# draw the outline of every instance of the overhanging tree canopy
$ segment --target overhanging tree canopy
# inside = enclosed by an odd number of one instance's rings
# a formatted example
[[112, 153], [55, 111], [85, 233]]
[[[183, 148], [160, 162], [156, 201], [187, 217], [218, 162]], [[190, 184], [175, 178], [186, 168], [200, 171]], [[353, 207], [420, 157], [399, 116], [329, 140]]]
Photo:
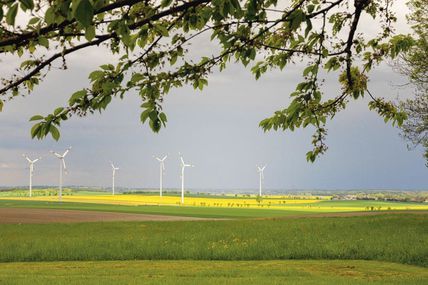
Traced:
[[[162, 110], [162, 99], [170, 90], [188, 84], [201, 90], [208, 84], [209, 74], [225, 69], [230, 62], [235, 61], [249, 67], [256, 79], [273, 68], [284, 69], [288, 65], [302, 59], [307, 63], [302, 72], [302, 82], [298, 83], [294, 92], [290, 94], [292, 100], [289, 106], [275, 112], [273, 116], [262, 121], [259, 125], [265, 130], [293, 130], [300, 127], [313, 126], [315, 130], [312, 143], [314, 148], [307, 153], [307, 160], [312, 161], [327, 149], [324, 141], [326, 133], [325, 122], [345, 107], [350, 99], [358, 99], [367, 94], [371, 97], [369, 108], [377, 111], [386, 120], [401, 125], [406, 115], [396, 109], [392, 103], [371, 94], [368, 87], [368, 72], [376, 65], [388, 58], [394, 58], [411, 47], [414, 43], [411, 37], [406, 35], [394, 35], [395, 16], [391, 11], [391, 0], [338, 0], [334, 1], [304, 0], [281, 1], [271, 0], [161, 0], [65, 0], [0, 0], [0, 54], [16, 56], [19, 64], [17, 73], [1, 79], [0, 96], [0, 106], [17, 96], [31, 92], [48, 74], [53, 65], [67, 69], [67, 56], [93, 46], [105, 46], [113, 54], [118, 54], [119, 60], [114, 63], [107, 62], [89, 75], [89, 86], [72, 94], [66, 106], [60, 107], [47, 116], [36, 115], [30, 119], [36, 122], [31, 131], [32, 137], [42, 138], [49, 134], [58, 141], [60, 123], [75, 115], [81, 116], [106, 109], [113, 97], [125, 97], [131, 89], [137, 91], [141, 99], [141, 122], [148, 122], [153, 131], [158, 132], [167, 122], [166, 114]], [[218, 44], [220, 51], [195, 60], [193, 51], [196, 47], [189, 44], [207, 33], [213, 42]], [[342, 87], [334, 94], [324, 94], [322, 88], [322, 71], [335, 72]], [[358, 31], [365, 16], [373, 18], [379, 33], [373, 37], [368, 37]]]

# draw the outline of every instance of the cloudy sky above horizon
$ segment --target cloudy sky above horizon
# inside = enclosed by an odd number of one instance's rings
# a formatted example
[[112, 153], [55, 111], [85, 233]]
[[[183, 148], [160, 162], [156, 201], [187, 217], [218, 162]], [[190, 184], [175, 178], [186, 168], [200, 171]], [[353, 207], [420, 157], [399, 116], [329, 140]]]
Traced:
[[[55, 142], [50, 137], [41, 141], [31, 139], [29, 135], [31, 124], [28, 120], [32, 115], [49, 113], [56, 107], [64, 104], [71, 93], [86, 86], [88, 73], [111, 59], [106, 51], [96, 48], [68, 57], [68, 71], [53, 70], [46, 79], [30, 96], [9, 102], [0, 114], [0, 186], [26, 185], [28, 178], [27, 164], [20, 154], [25, 153], [32, 157], [42, 156], [42, 160], [35, 166], [34, 185], [56, 185], [58, 178], [58, 160], [48, 153], [50, 149], [61, 152], [68, 146], [74, 147], [66, 160], [69, 171], [64, 184], [109, 187], [111, 183], [111, 168], [109, 162], [113, 161], [121, 169], [117, 172], [116, 185], [124, 187], [150, 188], [158, 186], [158, 162], [151, 156], [168, 154], [164, 179], [165, 187], [177, 189], [180, 185], [179, 152], [183, 153], [186, 162], [195, 164], [196, 168], [186, 169], [186, 187], [194, 189], [254, 189], [258, 187], [257, 164], [267, 164], [265, 172], [265, 189], [428, 189], [428, 176], [420, 148], [409, 151], [399, 135], [399, 130], [384, 122], [378, 115], [367, 109], [368, 100], [352, 101], [347, 109], [336, 116], [327, 126], [329, 133], [327, 140], [329, 151], [312, 164], [306, 162], [305, 154], [310, 148], [312, 129], [298, 130], [292, 133], [274, 132], [264, 133], [258, 126], [259, 122], [289, 103], [289, 95], [301, 78], [302, 65], [290, 66], [282, 72], [272, 71], [256, 82], [248, 69], [233, 63], [226, 71], [211, 75], [208, 88], [201, 92], [189, 87], [172, 90], [165, 100], [164, 109], [168, 116], [168, 126], [158, 134], [152, 133], [148, 127], [140, 123], [140, 100], [136, 94], [129, 93], [124, 100], [114, 100], [106, 112], [83, 118], [73, 118], [62, 125], [60, 142]], [[371, 73], [370, 84], [372, 93], [392, 99], [406, 98], [412, 95], [412, 88], [398, 87], [407, 80], [395, 73], [390, 66], [384, 64]], [[327, 93], [336, 94], [340, 88], [333, 76], [329, 76], [324, 87]], [[407, 33], [408, 28], [403, 19], [405, 10], [401, 9], [399, 29]], [[211, 49], [210, 43], [200, 42], [197, 48], [203, 52]], [[1, 64], [16, 63], [16, 59], [5, 58]]]

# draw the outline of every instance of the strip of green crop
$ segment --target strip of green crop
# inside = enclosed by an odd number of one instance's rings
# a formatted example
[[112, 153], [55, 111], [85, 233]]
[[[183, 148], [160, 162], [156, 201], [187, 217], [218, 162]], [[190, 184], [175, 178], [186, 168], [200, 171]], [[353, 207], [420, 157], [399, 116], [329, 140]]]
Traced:
[[16, 200], [0, 200], [0, 208], [36, 208], [51, 209], [74, 210], [101, 211], [149, 214], [155, 214], [179, 216], [199, 217], [210, 218], [237, 218], [278, 217], [291, 215], [311, 213], [310, 211], [290, 210], [251, 209], [241, 208], [225, 208], [203, 207], [169, 206], [130, 206], [122, 205], [100, 204], [86, 203], [64, 202], [25, 201]]

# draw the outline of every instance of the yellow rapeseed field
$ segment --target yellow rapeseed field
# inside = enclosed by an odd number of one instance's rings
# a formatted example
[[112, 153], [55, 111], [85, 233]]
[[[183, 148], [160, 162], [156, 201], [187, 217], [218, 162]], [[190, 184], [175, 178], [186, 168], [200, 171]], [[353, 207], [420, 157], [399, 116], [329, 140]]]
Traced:
[[[185, 197], [183, 206], [206, 207], [233, 208], [266, 209], [285, 210], [319, 212], [336, 212], [359, 211], [371, 210], [369, 208], [370, 202], [350, 201], [336, 201], [339, 203], [324, 203], [327, 198], [313, 197], [308, 196], [302, 197], [280, 196], [264, 196], [260, 202], [254, 197], [249, 197], [245, 195], [220, 197], [222, 196], [214, 196], [210, 197]], [[154, 205], [177, 206], [181, 205], [181, 201], [179, 196], [172, 196], [144, 195], [130, 194], [120, 195], [68, 195], [63, 197], [64, 202], [94, 203], [101, 204], [126, 205], [138, 206], [141, 205]], [[391, 203], [381, 204], [380, 208], [378, 202], [373, 202], [373, 210], [428, 210], [428, 204], [400, 203]], [[58, 196], [37, 196], [32, 198], [26, 197], [2, 197], [1, 199], [25, 200], [40, 201], [58, 201]]]
[[[181, 205], [181, 198], [178, 196], [165, 196], [161, 197], [157, 195], [76, 195], [71, 195], [69, 196], [63, 196], [63, 201], [68, 202], [93, 203], [129, 205]], [[316, 199], [271, 199], [264, 199], [259, 203], [253, 198], [222, 198], [213, 196], [212, 198], [202, 197], [185, 197], [184, 201], [184, 205], [189, 206], [226, 207], [248, 207], [252, 208], [271, 207], [277, 206], [282, 207], [287, 204], [301, 204], [316, 203], [320, 201]], [[37, 197], [18, 197], [18, 199], [29, 199], [36, 201], [58, 201], [58, 196], [39, 196]], [[8, 197], [8, 199], [17, 199], [17, 198]]]

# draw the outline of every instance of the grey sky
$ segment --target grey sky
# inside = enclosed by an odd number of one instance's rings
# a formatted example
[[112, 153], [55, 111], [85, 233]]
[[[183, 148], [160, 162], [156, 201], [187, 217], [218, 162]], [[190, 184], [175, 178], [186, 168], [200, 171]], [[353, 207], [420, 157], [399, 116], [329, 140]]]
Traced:
[[[268, 163], [265, 173], [265, 187], [280, 189], [343, 189], [358, 188], [417, 189], [428, 188], [428, 177], [421, 150], [408, 151], [405, 143], [398, 135], [398, 130], [387, 124], [374, 113], [367, 110], [367, 100], [351, 102], [348, 109], [338, 115], [333, 122], [328, 123], [328, 152], [313, 164], [305, 162], [305, 154], [310, 148], [312, 129], [297, 131], [293, 133], [272, 132], [264, 133], [258, 126], [258, 122], [289, 103], [289, 95], [300, 78], [301, 66], [291, 67], [282, 72], [274, 71], [256, 82], [248, 69], [232, 64], [225, 72], [212, 75], [208, 87], [201, 93], [188, 87], [173, 90], [166, 98], [164, 107], [169, 119], [168, 127], [159, 134], [153, 133], [139, 122], [140, 102], [136, 94], [127, 94], [125, 101], [114, 100], [106, 112], [82, 119], [74, 118], [63, 125], [61, 141], [57, 143], [50, 138], [40, 141], [30, 139], [28, 118], [35, 114], [45, 114], [64, 103], [72, 92], [87, 85], [87, 74], [108, 59], [107, 53], [98, 48], [70, 57], [68, 71], [53, 71], [44, 82], [28, 98], [20, 98], [7, 105], [0, 115], [0, 185], [23, 185], [27, 183], [26, 161], [20, 156], [24, 152], [32, 157], [43, 156], [42, 160], [35, 166], [34, 184], [56, 185], [58, 173], [58, 160], [48, 153], [50, 149], [62, 151], [69, 145], [74, 146], [67, 160], [70, 173], [65, 180], [65, 184], [103, 186], [110, 186], [111, 171], [109, 161], [114, 161], [120, 169], [116, 177], [117, 185], [129, 187], [156, 187], [158, 182], [158, 164], [151, 155], [169, 154], [166, 164], [165, 187], [179, 187], [179, 150], [183, 153], [186, 161], [197, 166], [186, 170], [186, 185], [191, 188], [240, 188], [257, 188], [258, 178], [256, 164]], [[370, 85], [374, 94], [390, 98], [407, 97], [411, 95], [411, 89], [398, 88], [395, 84], [404, 83], [405, 79], [394, 73], [389, 66], [383, 65], [371, 74]], [[335, 94], [340, 90], [335, 78], [325, 84], [325, 91]], [[200, 45], [201, 50], [210, 49], [209, 45]], [[401, 28], [405, 31], [409, 28], [401, 22]], [[11, 63], [9, 58], [3, 63]]]

